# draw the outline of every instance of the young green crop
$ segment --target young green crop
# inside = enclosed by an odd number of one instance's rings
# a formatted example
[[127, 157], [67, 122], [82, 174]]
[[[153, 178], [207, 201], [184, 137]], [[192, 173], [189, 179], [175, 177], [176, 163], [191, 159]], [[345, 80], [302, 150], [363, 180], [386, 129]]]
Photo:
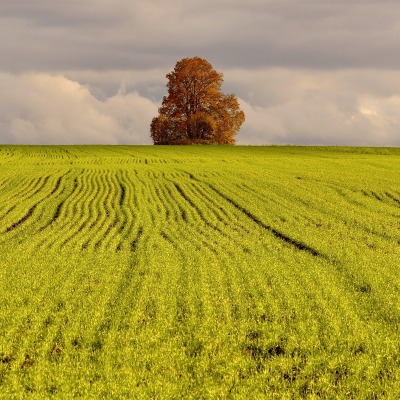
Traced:
[[145, 146], [0, 146], [0, 398], [295, 398], [371, 398], [400, 398], [400, 341], [398, 336], [400, 276], [398, 265], [400, 258], [400, 149], [291, 147]]

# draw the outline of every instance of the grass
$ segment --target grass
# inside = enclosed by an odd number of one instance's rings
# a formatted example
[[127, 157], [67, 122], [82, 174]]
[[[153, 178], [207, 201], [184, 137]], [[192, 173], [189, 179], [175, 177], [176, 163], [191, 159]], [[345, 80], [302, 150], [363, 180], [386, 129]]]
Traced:
[[383, 148], [143, 146], [0, 146], [0, 398], [116, 398], [194, 398], [261, 398], [392, 399], [400, 397], [400, 294], [400, 149]]

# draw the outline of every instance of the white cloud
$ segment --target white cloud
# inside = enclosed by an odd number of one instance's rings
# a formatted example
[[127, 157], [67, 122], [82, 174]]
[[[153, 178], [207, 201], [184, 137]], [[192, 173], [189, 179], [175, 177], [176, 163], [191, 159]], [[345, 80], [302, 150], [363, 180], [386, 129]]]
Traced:
[[394, 71], [355, 70], [317, 71], [278, 69], [266, 69], [255, 71], [234, 70], [225, 72], [225, 80], [230, 82], [230, 89], [237, 85], [241, 105], [246, 115], [246, 122], [238, 136], [238, 143], [247, 144], [302, 144], [380, 146], [400, 146], [400, 72]]
[[[254, 70], [237, 69], [224, 71], [225, 84], [222, 91], [235, 93], [246, 115], [246, 121], [237, 137], [239, 144], [303, 144], [400, 146], [400, 71], [354, 70], [321, 71], [294, 69], [267, 69]], [[0, 95], [0, 143], [50, 144], [66, 143], [151, 144], [149, 129], [151, 120], [156, 114], [163, 95], [167, 94], [165, 74], [170, 71], [153, 70], [115, 71], [70, 71], [69, 76], [32, 73], [20, 75], [0, 74], [0, 84], [3, 89]]]
[[311, 1], [307, 0], [198, 0], [188, 1], [102, 0], [95, 3], [85, 0], [60, 3], [49, 0], [24, 1], [2, 0], [0, 4], [0, 52], [2, 59], [0, 70], [0, 142], [17, 143], [150, 143], [149, 125], [166, 90], [165, 76], [179, 59], [196, 55], [207, 58], [225, 77], [224, 91], [236, 93], [247, 115], [246, 122], [238, 136], [238, 143], [354, 144], [359, 145], [399, 145], [400, 53], [398, 49], [400, 3], [396, 0]]
[[84, 86], [61, 75], [37, 74], [26, 74], [19, 76], [2, 73], [0, 77], [0, 82], [3, 89], [0, 95], [1, 142], [5, 143], [44, 144], [83, 144], [100, 143], [109, 144], [128, 143], [137, 144], [150, 143], [149, 132], [150, 119], [157, 114], [157, 105], [135, 92], [124, 93], [120, 92], [103, 100], [97, 98]]

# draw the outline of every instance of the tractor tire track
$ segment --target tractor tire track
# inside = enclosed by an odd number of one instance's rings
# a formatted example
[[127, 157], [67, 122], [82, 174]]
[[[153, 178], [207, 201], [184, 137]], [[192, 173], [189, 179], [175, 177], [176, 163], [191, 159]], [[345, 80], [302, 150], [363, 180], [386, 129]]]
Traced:
[[221, 197], [224, 199], [245, 215], [260, 227], [269, 232], [278, 239], [296, 248], [297, 250], [304, 251], [315, 257], [327, 258], [326, 256], [316, 250], [305, 244], [288, 236], [268, 225], [264, 223], [257, 217], [248, 210], [243, 207], [235, 201], [210, 184], [208, 184], [211, 189]]
[[[58, 179], [54, 188], [50, 193], [51, 194], [47, 195], [34, 204], [22, 218], [13, 223], [5, 229], [3, 233], [8, 233], [14, 230], [23, 224], [29, 219], [30, 219], [37, 208], [40, 204], [47, 200], [56, 193], [59, 188], [61, 184], [62, 178], [70, 172], [71, 171], [67, 171], [65, 174], [58, 178]], [[44, 180], [43, 184], [41, 185], [39, 189], [37, 189], [31, 196], [27, 197], [30, 198], [35, 194], [39, 193], [45, 186], [49, 178], [50, 177], [46, 177]]]
[[7, 233], [12, 231], [17, 228], [29, 219], [32, 215], [36, 208], [38, 204], [39, 203], [37, 203], [28, 210], [28, 211], [22, 218], [15, 222], [3, 231], [3, 233]]

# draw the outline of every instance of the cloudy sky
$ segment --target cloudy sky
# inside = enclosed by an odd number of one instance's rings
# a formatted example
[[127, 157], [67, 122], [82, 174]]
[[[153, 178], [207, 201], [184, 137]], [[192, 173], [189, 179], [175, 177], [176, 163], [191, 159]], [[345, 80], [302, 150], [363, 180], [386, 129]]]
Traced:
[[65, 143], [150, 144], [149, 125], [166, 93], [166, 75], [181, 58], [196, 56], [206, 58], [224, 77], [223, 92], [236, 94], [246, 115], [246, 122], [237, 136], [238, 144], [298, 144], [400, 146], [400, 2], [395, 0], [169, 0], [72, 0], [65, 2], [50, 0], [0, 0], [0, 143], [51, 144]]

